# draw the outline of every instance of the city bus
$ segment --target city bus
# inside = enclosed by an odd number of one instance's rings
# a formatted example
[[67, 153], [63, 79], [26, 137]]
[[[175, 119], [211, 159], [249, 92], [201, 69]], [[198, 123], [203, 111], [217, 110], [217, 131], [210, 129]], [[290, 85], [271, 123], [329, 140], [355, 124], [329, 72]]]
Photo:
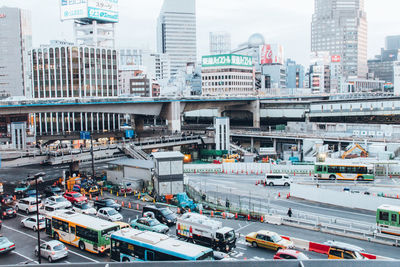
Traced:
[[382, 205], [378, 207], [376, 214], [376, 218], [377, 226], [380, 227], [380, 231], [383, 233], [393, 235], [400, 236], [400, 206], [386, 205]]
[[163, 234], [152, 232], [139, 230], [130, 228], [126, 228], [113, 233], [111, 236], [111, 260], [119, 262], [150, 261], [186, 261], [213, 260], [213, 250], [205, 247], [175, 239]]
[[322, 180], [337, 180], [360, 181], [374, 181], [374, 176], [372, 167], [368, 165], [364, 165], [360, 164], [361, 165], [335, 164], [319, 164], [317, 163], [314, 170], [315, 174], [315, 178]]
[[73, 212], [73, 211], [64, 210], [47, 214], [46, 219], [46, 234], [55, 239], [79, 248], [79, 249], [88, 251], [97, 254], [103, 253], [110, 249], [110, 237], [111, 233], [119, 230], [120, 228], [118, 224], [83, 214]]

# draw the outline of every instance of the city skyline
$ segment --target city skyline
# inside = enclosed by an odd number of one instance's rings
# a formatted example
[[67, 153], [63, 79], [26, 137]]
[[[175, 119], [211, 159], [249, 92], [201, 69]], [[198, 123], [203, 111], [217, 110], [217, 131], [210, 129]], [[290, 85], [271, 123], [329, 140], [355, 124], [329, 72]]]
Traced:
[[[287, 0], [277, 1], [253, 0], [251, 6], [238, 0], [234, 1], [221, 0], [216, 3], [209, 0], [197, 0], [198, 59], [201, 55], [207, 55], [209, 48], [209, 31], [226, 31], [232, 34], [232, 49], [246, 41], [251, 34], [258, 32], [264, 35], [267, 43], [281, 43], [285, 48], [287, 58], [292, 58], [304, 65], [309, 65], [309, 54], [311, 50], [311, 21], [314, 10], [314, 1], [310, 0], [303, 1]], [[120, 0], [121, 21], [117, 27], [117, 47], [138, 47], [156, 50], [156, 28], [157, 20], [163, 1], [159, 0], [154, 0], [143, 3], [135, 0]], [[36, 0], [27, 2], [22, 0], [0, 0], [0, 6], [18, 7], [30, 10], [32, 14], [33, 32], [33, 46], [37, 47], [54, 39], [64, 40], [73, 41], [72, 22], [60, 22], [58, 1], [50, 0], [39, 0], [43, 5], [38, 5]], [[395, 35], [400, 33], [396, 26], [400, 21], [396, 14], [396, 6], [400, 6], [397, 0], [383, 0], [378, 2], [371, 0], [366, 0], [366, 10], [369, 27], [368, 34], [368, 58], [373, 58], [384, 45], [384, 37], [388, 35]], [[42, 16], [43, 6], [46, 6], [46, 16]], [[46, 31], [40, 26], [46, 24]], [[385, 16], [381, 15], [384, 8]]]

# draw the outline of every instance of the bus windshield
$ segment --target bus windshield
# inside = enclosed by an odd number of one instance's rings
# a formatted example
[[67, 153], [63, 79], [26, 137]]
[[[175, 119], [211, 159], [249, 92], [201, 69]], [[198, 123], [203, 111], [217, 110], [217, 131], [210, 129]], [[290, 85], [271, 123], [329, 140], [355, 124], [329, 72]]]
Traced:
[[119, 226], [115, 226], [115, 227], [110, 228], [102, 231], [101, 234], [103, 237], [106, 236], [107, 236], [113, 233], [114, 232], [115, 232], [119, 230]]
[[203, 260], [210, 261], [214, 260], [213, 253], [213, 251], [210, 251], [206, 253], [196, 259], [197, 260]]

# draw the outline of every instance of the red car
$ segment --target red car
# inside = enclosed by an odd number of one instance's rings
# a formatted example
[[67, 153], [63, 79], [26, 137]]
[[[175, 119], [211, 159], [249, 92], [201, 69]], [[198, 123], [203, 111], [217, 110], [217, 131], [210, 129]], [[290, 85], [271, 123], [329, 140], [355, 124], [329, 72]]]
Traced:
[[65, 192], [63, 196], [65, 198], [72, 203], [81, 202], [87, 202], [87, 197], [81, 194], [82, 193], [74, 192]]
[[279, 250], [275, 255], [273, 259], [294, 260], [292, 259], [302, 260], [306, 260], [310, 259], [303, 253], [295, 250], [285, 249], [287, 250]]

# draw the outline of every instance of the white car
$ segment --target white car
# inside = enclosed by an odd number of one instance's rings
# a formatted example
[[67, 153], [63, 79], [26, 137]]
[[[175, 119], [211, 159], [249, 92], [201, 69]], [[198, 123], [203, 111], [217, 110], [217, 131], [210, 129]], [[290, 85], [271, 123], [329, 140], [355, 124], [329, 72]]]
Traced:
[[67, 209], [72, 207], [72, 206], [71, 202], [67, 200], [67, 199], [62, 196], [54, 196], [47, 198], [44, 203], [47, 204], [60, 204], [64, 206], [64, 209]]
[[293, 182], [292, 181], [287, 174], [267, 174], [265, 178], [265, 184], [269, 186], [291, 186], [289, 185]]
[[81, 213], [89, 215], [96, 215], [96, 209], [92, 206], [85, 202], [77, 202], [79, 203], [74, 203], [72, 209], [74, 212]]
[[39, 213], [45, 215], [46, 215], [55, 211], [61, 210], [65, 210], [66, 209], [64, 203], [57, 203], [55, 204], [46, 204], [39, 208]]
[[[40, 255], [48, 260], [50, 263], [57, 260], [64, 258], [68, 256], [68, 250], [63, 243], [59, 242], [61, 241], [51, 240], [53, 241], [46, 242], [40, 245]], [[35, 253], [36, 257], [37, 257], [39, 253], [38, 246], [36, 246], [35, 249]]]
[[[24, 227], [31, 229], [35, 231], [37, 231], [37, 217], [36, 215], [25, 218], [21, 222], [21, 226]], [[41, 215], [39, 215], [39, 230], [41, 230], [45, 228], [45, 217]]]
[[113, 208], [106, 207], [98, 210], [97, 215], [100, 219], [101, 218], [114, 222], [117, 221], [121, 221], [123, 220], [123, 216]]
[[[37, 210], [36, 203], [36, 198], [34, 197], [30, 197], [19, 200], [19, 201], [16, 205], [16, 207], [15, 207], [17, 211], [25, 211], [27, 214], [38, 211]], [[42, 205], [42, 203], [39, 203], [39, 209]]]

